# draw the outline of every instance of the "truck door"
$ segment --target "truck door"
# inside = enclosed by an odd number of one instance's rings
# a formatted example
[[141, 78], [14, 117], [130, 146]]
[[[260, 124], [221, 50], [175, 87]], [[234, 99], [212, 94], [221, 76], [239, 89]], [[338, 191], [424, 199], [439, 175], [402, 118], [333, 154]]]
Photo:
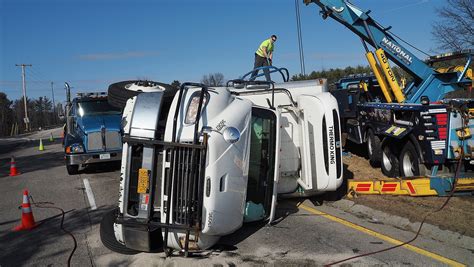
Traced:
[[265, 211], [265, 217], [269, 216], [273, 192], [275, 172], [277, 128], [276, 130], [277, 118], [275, 112], [271, 110], [254, 107], [252, 110], [252, 115], [250, 127], [250, 148], [249, 167], [248, 178], [247, 195], [246, 202], [252, 201], [257, 204], [263, 204]]
[[342, 182], [342, 155], [340, 137], [340, 132], [339, 113], [337, 107], [337, 102], [335, 98], [328, 94], [321, 94], [316, 96], [304, 95], [300, 96], [298, 100], [298, 106], [301, 110], [300, 115], [300, 143], [302, 163], [301, 175], [298, 182], [303, 189], [317, 191], [334, 191]]

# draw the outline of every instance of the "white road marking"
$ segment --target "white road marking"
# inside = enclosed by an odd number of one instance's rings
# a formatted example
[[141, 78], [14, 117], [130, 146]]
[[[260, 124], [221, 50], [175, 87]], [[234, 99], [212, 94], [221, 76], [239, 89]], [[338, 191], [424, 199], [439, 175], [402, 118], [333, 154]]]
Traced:
[[95, 201], [95, 199], [89, 182], [88, 179], [83, 179], [84, 187], [85, 185], [85, 190], [87, 195], [91, 210], [96, 210], [97, 208]]

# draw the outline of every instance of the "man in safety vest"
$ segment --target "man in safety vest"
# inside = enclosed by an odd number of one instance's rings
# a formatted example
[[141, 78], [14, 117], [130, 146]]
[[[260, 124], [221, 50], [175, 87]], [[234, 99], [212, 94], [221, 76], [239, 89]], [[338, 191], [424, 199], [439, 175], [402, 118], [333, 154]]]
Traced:
[[[255, 56], [254, 69], [265, 66], [271, 66], [272, 64], [272, 59], [274, 48], [274, 43], [277, 39], [277, 35], [273, 35], [268, 39], [264, 40], [260, 45], [256, 52], [255, 51]], [[264, 69], [265, 76], [267, 81], [271, 81], [270, 76], [268, 69]], [[250, 80], [254, 80], [256, 75], [258, 74], [258, 70], [256, 70], [252, 73], [252, 78], [251, 76]]]

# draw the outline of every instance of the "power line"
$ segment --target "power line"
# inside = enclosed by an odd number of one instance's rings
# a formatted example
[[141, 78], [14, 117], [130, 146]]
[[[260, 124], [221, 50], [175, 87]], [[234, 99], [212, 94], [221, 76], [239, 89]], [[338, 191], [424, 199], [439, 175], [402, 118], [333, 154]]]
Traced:
[[45, 75], [37, 68], [39, 67], [37, 67], [29, 69], [37, 75], [35, 76], [39, 76], [41, 78], [38, 80], [47, 81], [47, 82], [51, 81], [51, 79], [47, 77], [50, 75]]

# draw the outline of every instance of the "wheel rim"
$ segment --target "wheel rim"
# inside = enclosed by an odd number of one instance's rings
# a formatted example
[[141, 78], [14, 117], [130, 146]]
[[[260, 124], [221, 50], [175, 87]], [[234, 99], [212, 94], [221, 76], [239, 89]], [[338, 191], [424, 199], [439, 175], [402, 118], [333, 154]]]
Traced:
[[390, 155], [390, 151], [388, 147], [389, 146], [385, 146], [383, 150], [383, 153], [382, 162], [385, 169], [385, 170], [390, 171], [391, 171], [393, 167], [390, 158], [389, 153]]
[[415, 164], [417, 164], [415, 161], [414, 155], [408, 151], [403, 155], [402, 162], [403, 174], [408, 177], [415, 176]]
[[368, 153], [370, 157], [372, 154], [372, 140], [369, 136], [367, 144], [368, 148]]

